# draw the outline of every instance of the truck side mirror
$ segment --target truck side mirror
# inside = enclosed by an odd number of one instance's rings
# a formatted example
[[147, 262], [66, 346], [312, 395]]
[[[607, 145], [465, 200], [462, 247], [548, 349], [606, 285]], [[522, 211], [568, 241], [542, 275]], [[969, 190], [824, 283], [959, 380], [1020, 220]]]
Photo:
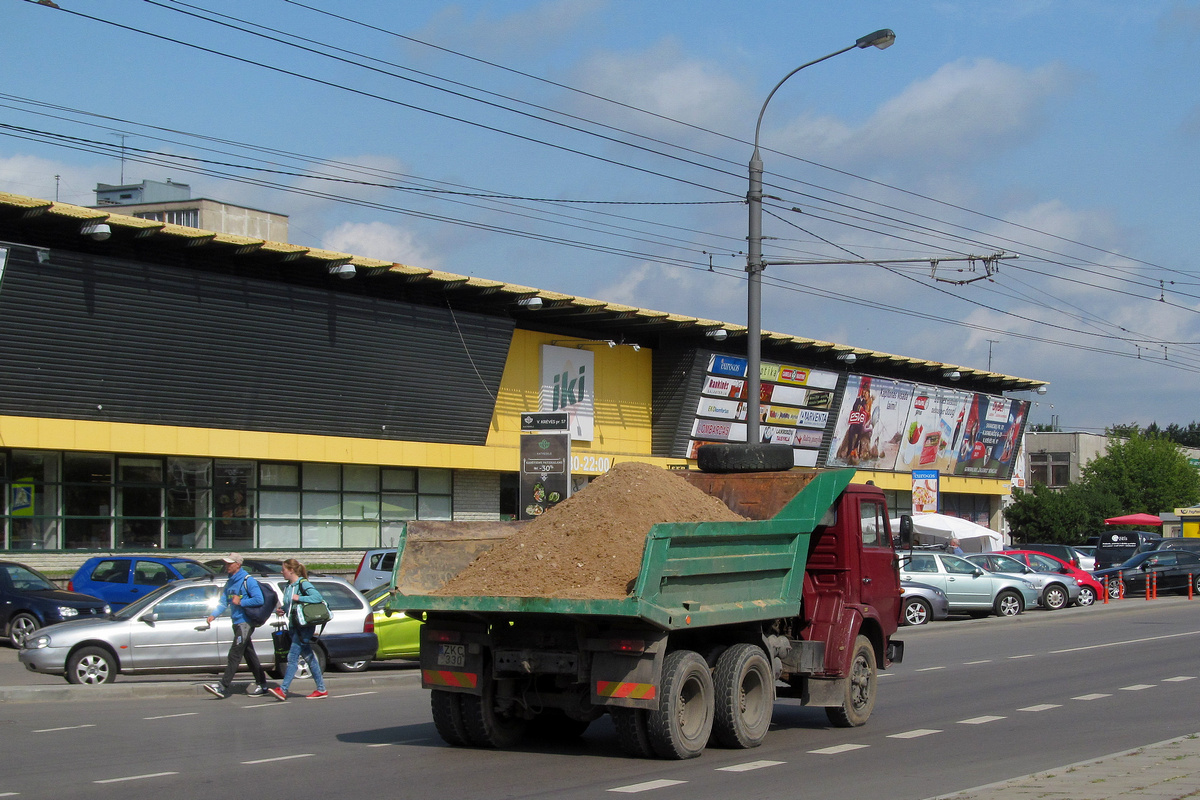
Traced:
[[913, 523], [911, 515], [902, 515], [900, 518], [899, 531], [899, 539], [902, 548], [911, 548], [913, 543]]

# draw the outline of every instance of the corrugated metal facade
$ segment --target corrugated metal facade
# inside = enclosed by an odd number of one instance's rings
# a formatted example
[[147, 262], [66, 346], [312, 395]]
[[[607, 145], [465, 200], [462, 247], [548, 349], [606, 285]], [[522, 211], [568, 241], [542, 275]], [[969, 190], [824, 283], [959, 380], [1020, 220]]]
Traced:
[[514, 325], [510, 319], [409, 303], [397, 299], [179, 265], [146, 264], [55, 249], [49, 263], [38, 263], [26, 249], [12, 250], [0, 298], [0, 386], [0, 414], [480, 445], [485, 443]]
[[652, 397], [653, 421], [652, 438], [654, 455], [662, 457], [686, 457], [693, 423], [703, 387], [702, 377], [706, 371], [712, 351], [693, 348], [656, 350], [652, 375], [653, 390]]

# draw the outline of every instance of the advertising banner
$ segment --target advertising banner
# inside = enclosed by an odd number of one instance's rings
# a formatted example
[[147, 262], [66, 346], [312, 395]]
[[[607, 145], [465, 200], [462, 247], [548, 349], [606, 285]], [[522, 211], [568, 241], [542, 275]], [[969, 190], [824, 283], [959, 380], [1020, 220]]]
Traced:
[[937, 513], [939, 509], [940, 475], [938, 470], [913, 470], [912, 475], [912, 511], [913, 515]]
[[594, 353], [581, 349], [541, 345], [541, 376], [539, 398], [539, 412], [565, 412], [568, 416], [569, 433], [573, 441], [592, 441], [594, 433]]
[[827, 460], [827, 466], [867, 468], [895, 470], [915, 385], [907, 382], [868, 376], [849, 375]]
[[571, 439], [568, 433], [539, 433], [522, 434], [520, 438], [520, 519], [526, 520], [540, 515], [569, 496], [570, 484]]
[[897, 463], [897, 469], [903, 471], [935, 469], [951, 473], [957, 460], [957, 448], [964, 433], [967, 410], [974, 397], [972, 393], [941, 387], [916, 384]]
[[967, 411], [964, 433], [958, 448], [954, 474], [969, 477], [992, 478], [1007, 478], [1011, 473], [1029, 402], [979, 394], [972, 398]]

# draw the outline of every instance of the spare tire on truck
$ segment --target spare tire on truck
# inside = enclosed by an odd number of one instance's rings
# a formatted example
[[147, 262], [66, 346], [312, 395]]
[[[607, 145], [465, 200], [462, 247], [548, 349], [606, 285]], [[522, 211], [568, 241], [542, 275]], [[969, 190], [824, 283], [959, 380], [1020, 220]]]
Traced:
[[793, 448], [787, 445], [767, 444], [707, 444], [699, 447], [697, 451], [697, 465], [702, 472], [718, 473], [785, 471], [794, 468]]

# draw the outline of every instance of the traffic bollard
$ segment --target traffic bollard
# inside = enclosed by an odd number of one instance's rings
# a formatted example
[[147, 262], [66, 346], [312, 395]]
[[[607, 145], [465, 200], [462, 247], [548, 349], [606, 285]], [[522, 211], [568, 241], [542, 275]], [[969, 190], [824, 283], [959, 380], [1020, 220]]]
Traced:
[[1189, 600], [1193, 599], [1193, 586], [1194, 586], [1192, 573], [1189, 573], [1188, 578], [1188, 598]]
[[1118, 572], [1118, 595], [1119, 599], [1124, 599], [1124, 593], [1123, 572]]
[[1105, 576], [1103, 582], [1103, 598], [1102, 603], [1107, 604], [1109, 600], [1109, 580], [1108, 576]]

